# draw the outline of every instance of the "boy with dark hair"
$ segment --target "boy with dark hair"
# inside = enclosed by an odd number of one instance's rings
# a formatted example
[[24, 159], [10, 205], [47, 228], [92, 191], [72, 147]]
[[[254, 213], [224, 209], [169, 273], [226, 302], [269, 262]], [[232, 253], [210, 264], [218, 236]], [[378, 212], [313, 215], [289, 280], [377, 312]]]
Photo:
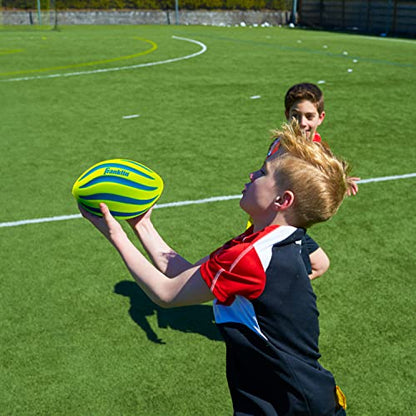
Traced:
[[345, 416], [343, 395], [336, 386], [333, 376], [318, 363], [320, 356], [318, 346], [319, 326], [316, 299], [301, 256], [300, 243], [308, 226], [330, 219], [341, 205], [348, 188], [346, 163], [336, 158], [326, 146], [305, 139], [297, 125], [292, 123], [276, 133], [280, 140], [279, 157], [267, 159], [261, 169], [250, 175], [250, 182], [245, 185], [240, 205], [252, 218], [253, 226], [215, 251], [209, 256], [194, 264], [188, 262], [165, 243], [150, 221], [150, 211], [142, 217], [129, 221], [152, 260], [153, 266], [130, 241], [120, 224], [113, 218], [105, 204], [101, 204], [102, 218], [93, 215], [80, 208], [82, 214], [106, 237], [119, 253], [136, 282], [153, 301], [163, 307], [182, 306], [214, 300], [214, 311], [216, 323], [223, 334], [227, 349], [227, 378], [231, 394], [235, 415], [302, 416]]
[[[317, 130], [324, 120], [325, 116], [324, 101], [324, 96], [322, 91], [317, 85], [310, 83], [299, 83], [290, 87], [286, 93], [284, 101], [285, 109], [285, 117], [289, 122], [294, 118], [298, 123], [300, 128], [307, 139], [317, 142], [323, 141]], [[302, 254], [311, 280], [324, 274], [328, 269], [330, 265], [330, 261], [327, 255], [321, 247], [306, 233], [302, 243], [303, 249]], [[356, 183], [359, 179], [358, 177], [349, 178], [350, 187], [348, 191], [349, 195], [354, 195], [359, 191]], [[278, 150], [279, 140], [277, 136], [273, 141], [267, 154], [267, 159], [271, 156]]]
[[[324, 103], [324, 98], [323, 93], [317, 85], [310, 83], [301, 83], [293, 85], [286, 93], [284, 101], [285, 111], [285, 116], [288, 122], [291, 122], [295, 118], [298, 123], [300, 128], [305, 135], [306, 138], [317, 142], [321, 142], [321, 137], [317, 131], [318, 126], [321, 125], [325, 118]], [[274, 146], [278, 140], [274, 140], [268, 151], [267, 157], [271, 156], [276, 150]]]
[[286, 93], [284, 102], [285, 104], [285, 115], [287, 120], [294, 118], [298, 121], [300, 127], [307, 137], [315, 141], [321, 141], [320, 135], [316, 132], [317, 128], [323, 121], [325, 117], [324, 104], [324, 97], [322, 92], [317, 85], [310, 83], [302, 83], [292, 86]]

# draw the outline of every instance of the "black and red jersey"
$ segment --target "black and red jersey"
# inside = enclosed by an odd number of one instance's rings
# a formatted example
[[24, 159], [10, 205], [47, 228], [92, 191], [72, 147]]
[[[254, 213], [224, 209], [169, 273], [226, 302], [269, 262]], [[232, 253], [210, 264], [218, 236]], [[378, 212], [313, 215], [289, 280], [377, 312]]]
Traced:
[[320, 353], [318, 348], [319, 328], [316, 300], [301, 254], [301, 241], [306, 231], [289, 226], [273, 225], [255, 233], [250, 229], [212, 253], [208, 261], [201, 265], [201, 275], [215, 296], [214, 307], [215, 320], [227, 344], [227, 378], [233, 402], [235, 415], [313, 415], [319, 416], [336, 415], [335, 382], [333, 376], [319, 364]]

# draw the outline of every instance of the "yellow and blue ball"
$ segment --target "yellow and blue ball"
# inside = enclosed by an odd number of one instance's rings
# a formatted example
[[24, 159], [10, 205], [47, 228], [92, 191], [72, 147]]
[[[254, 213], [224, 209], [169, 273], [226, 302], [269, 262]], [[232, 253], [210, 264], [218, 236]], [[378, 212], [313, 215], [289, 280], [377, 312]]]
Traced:
[[127, 219], [136, 217], [144, 213], [152, 207], [160, 197], [163, 191], [164, 184], [162, 179], [156, 172], [140, 163], [134, 161], [123, 159], [111, 159], [95, 164], [83, 173], [76, 181], [72, 189], [72, 193], [80, 205], [93, 214], [102, 216], [99, 206], [101, 202], [105, 203], [114, 217], [118, 219]]

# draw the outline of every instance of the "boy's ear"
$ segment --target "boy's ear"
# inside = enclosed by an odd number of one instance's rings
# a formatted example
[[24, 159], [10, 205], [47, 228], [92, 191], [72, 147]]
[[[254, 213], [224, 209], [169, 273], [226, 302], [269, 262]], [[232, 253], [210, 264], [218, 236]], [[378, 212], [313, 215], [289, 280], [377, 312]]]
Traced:
[[319, 124], [317, 125], [320, 125], [323, 121], [325, 117], [326, 113], [325, 115], [325, 111], [323, 111], [319, 116]]
[[275, 208], [280, 211], [285, 210], [289, 208], [293, 205], [295, 198], [294, 194], [292, 191], [286, 190], [282, 195], [278, 195], [275, 200]]

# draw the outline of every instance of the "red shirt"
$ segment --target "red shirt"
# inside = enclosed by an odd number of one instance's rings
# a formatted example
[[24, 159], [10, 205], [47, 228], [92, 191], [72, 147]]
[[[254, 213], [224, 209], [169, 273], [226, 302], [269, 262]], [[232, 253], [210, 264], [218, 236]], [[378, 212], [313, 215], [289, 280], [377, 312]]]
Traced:
[[[269, 148], [267, 155], [266, 159], [275, 153], [276, 153], [280, 146], [280, 142], [279, 138], [276, 138]], [[321, 137], [319, 133], [315, 132], [315, 134], [313, 140], [315, 142], [320, 142], [322, 141]]]
[[243, 296], [249, 300], [253, 300], [262, 294], [266, 281], [266, 268], [270, 259], [272, 246], [278, 241], [283, 240], [295, 232], [296, 228], [288, 226], [271, 225], [258, 232], [254, 233], [251, 227], [239, 236], [231, 240], [211, 254], [209, 260], [202, 264], [200, 271], [203, 278], [216, 298], [221, 304], [230, 305], [234, 300], [237, 295]]

